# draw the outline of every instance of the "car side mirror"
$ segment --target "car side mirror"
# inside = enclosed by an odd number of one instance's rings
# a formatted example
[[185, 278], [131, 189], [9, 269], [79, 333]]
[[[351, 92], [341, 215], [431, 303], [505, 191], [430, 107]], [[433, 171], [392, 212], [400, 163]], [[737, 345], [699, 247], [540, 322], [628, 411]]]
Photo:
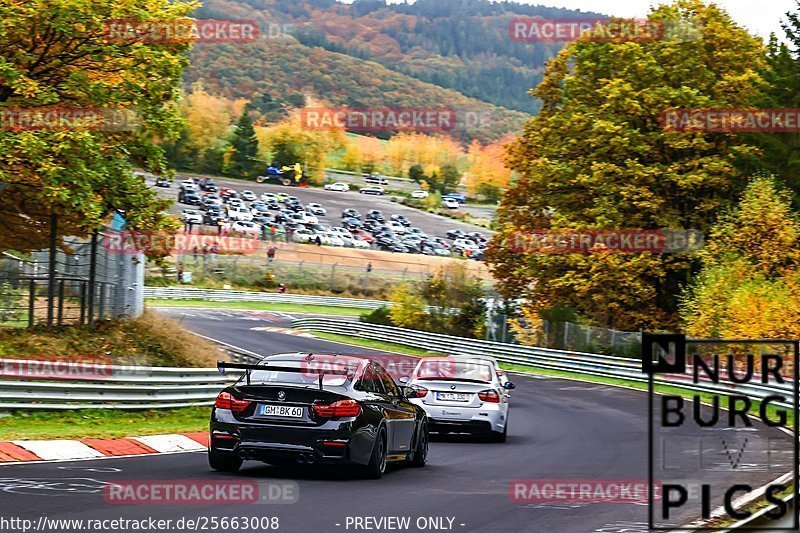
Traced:
[[503, 384], [503, 388], [507, 390], [511, 390], [516, 388], [516, 385], [513, 383], [509, 381], [508, 381]]
[[406, 399], [418, 398], [417, 390], [411, 387], [407, 386], [400, 386], [400, 392], [402, 397]]

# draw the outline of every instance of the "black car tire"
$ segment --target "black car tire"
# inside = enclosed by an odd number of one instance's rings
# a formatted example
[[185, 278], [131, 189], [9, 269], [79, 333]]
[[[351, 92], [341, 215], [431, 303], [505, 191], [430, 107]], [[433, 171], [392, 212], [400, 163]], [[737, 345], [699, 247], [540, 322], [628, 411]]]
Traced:
[[243, 460], [233, 455], [223, 455], [209, 448], [208, 457], [209, 464], [213, 470], [223, 472], [234, 473], [238, 471], [243, 464]]
[[382, 428], [380, 428], [377, 435], [369, 463], [366, 467], [366, 476], [371, 479], [380, 479], [385, 471], [387, 462], [388, 451], [387, 444], [386, 431]]
[[429, 436], [427, 422], [422, 422], [420, 429], [420, 433], [412, 456], [409, 462], [409, 466], [420, 468], [426, 466], [427, 459]]

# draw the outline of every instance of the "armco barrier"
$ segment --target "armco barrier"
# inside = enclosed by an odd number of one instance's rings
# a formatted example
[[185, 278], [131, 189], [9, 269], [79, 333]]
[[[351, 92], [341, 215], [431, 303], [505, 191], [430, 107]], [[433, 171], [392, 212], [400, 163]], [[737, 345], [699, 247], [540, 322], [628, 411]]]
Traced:
[[[106, 365], [11, 359], [0, 359], [0, 409], [77, 409], [92, 408], [115, 409], [153, 409], [211, 405], [221, 389], [237, 377], [237, 373], [222, 376], [216, 368], [195, 369], [187, 368]], [[256, 354], [239, 350], [227, 350], [229, 359], [241, 362], [251, 362], [261, 357]]]
[[[639, 382], [647, 382], [647, 376], [641, 372], [641, 361], [633, 359], [587, 353], [556, 350], [458, 337], [336, 318], [309, 317], [296, 319], [292, 323], [293, 328], [301, 330], [313, 330], [399, 344], [438, 353], [454, 355], [489, 355], [504, 363], [538, 367], [552, 370], [621, 379]], [[736, 390], [756, 398], [762, 398], [771, 394], [792, 395], [792, 385], [760, 384], [736, 385]], [[710, 383], [694, 384], [689, 381], [670, 378], [666, 379], [657, 379], [656, 383], [670, 385], [699, 392], [717, 392], [731, 389], [730, 385]], [[785, 407], [791, 407], [789, 403], [784, 404], [776, 403]]]
[[369, 309], [377, 309], [381, 307], [391, 305], [390, 302], [378, 300], [306, 295], [271, 293], [251, 291], [243, 291], [174, 287], [144, 287], [144, 298], [157, 299], [197, 300], [231, 302], [256, 302], [298, 304], [338, 307]]

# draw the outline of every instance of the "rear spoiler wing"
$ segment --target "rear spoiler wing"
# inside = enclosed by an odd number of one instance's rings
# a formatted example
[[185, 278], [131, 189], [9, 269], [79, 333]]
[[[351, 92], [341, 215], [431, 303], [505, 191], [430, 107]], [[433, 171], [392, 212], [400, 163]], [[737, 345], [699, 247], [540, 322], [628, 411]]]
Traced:
[[228, 369], [234, 369], [245, 370], [247, 384], [250, 385], [250, 378], [252, 370], [314, 374], [318, 375], [320, 389], [322, 389], [323, 377], [326, 375], [349, 375], [354, 374], [355, 368], [351, 367], [348, 369], [324, 368], [304, 368], [303, 366], [293, 367], [287, 366], [271, 365], [267, 362], [259, 364], [234, 363], [217, 360], [217, 368], [220, 373], [224, 375]]

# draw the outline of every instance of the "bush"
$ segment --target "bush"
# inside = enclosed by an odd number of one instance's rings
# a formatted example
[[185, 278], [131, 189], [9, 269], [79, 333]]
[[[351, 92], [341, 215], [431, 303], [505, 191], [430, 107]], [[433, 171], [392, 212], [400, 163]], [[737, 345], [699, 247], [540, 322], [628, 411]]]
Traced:
[[367, 314], [361, 316], [359, 321], [367, 323], [391, 326], [395, 325], [391, 319], [390, 310], [387, 306], [382, 306]]

